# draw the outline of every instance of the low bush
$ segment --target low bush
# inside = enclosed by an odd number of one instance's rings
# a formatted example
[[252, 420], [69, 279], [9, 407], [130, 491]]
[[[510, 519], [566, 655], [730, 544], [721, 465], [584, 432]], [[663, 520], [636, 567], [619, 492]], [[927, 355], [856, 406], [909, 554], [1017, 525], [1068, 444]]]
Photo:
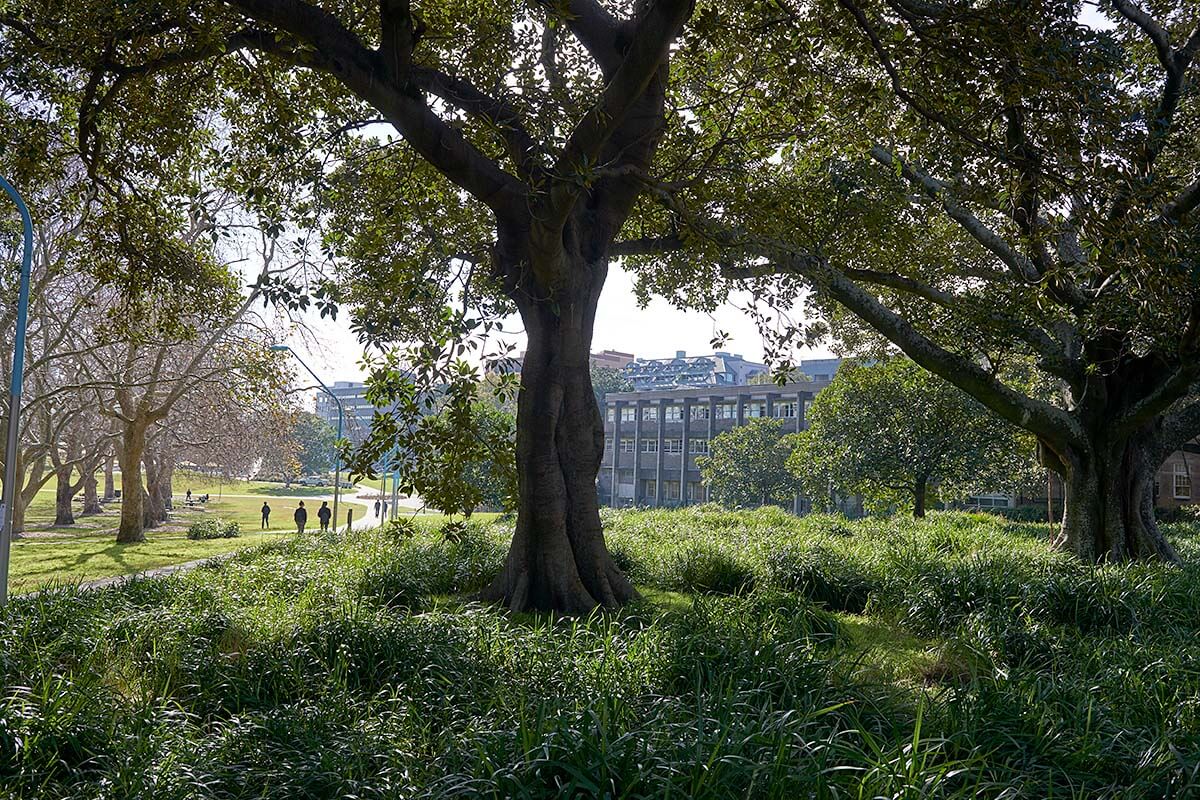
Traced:
[[227, 521], [217, 518], [210, 517], [198, 520], [190, 525], [187, 532], [187, 539], [198, 540], [233, 538], [240, 536], [240, 529], [238, 523], [233, 521]]

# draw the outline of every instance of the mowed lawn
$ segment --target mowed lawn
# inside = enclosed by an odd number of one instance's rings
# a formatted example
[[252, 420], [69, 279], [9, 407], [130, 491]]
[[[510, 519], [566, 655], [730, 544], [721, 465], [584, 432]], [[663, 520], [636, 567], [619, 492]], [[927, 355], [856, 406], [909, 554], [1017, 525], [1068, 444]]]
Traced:
[[[208, 504], [184, 507], [178, 495], [172, 518], [160, 528], [146, 530], [146, 542], [120, 545], [115, 540], [120, 514], [120, 501], [106, 504], [104, 514], [81, 517], [76, 503], [76, 525], [53, 527], [55, 486], [52, 480], [37, 496], [27, 512], [26, 534], [13, 543], [10, 577], [11, 591], [20, 593], [52, 584], [69, 583], [127, 574], [202, 559], [280, 539], [295, 532], [291, 517], [298, 500], [268, 496], [252, 497], [223, 495], [219, 499], [212, 487], [197, 480], [192, 487], [194, 497], [208, 491], [212, 495]], [[186, 529], [194, 521], [208, 516], [237, 522], [242, 530], [241, 537], [215, 540], [187, 540]], [[260, 509], [265, 500], [272, 507], [271, 531], [260, 531]], [[256, 489], [270, 489], [273, 485], [254, 482], [236, 482], [235, 493], [251, 494]], [[365, 505], [342, 502], [338, 513], [344, 523], [346, 509], [353, 509], [356, 520], [368, 512]], [[310, 528], [316, 526], [316, 510], [320, 501], [305, 501], [310, 511]]]

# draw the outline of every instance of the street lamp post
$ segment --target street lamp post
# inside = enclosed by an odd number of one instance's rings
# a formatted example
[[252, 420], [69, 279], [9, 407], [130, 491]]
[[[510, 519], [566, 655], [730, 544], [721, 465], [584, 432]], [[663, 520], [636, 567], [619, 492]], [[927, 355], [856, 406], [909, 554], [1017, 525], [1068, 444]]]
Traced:
[[9, 410], [3, 492], [0, 502], [0, 606], [6, 605], [8, 594], [8, 579], [16, 489], [16, 452], [18, 447], [20, 407], [23, 383], [24, 356], [29, 298], [33, 239], [32, 220], [28, 208], [15, 188], [1, 176], [0, 186], [14, 201], [22, 218], [23, 228], [23, 253], [18, 295], [17, 313], [10, 386]]
[[[333, 399], [338, 409], [337, 441], [341, 440], [343, 433], [344, 412], [340, 398], [329, 388], [291, 347], [287, 345], [271, 345], [270, 350], [278, 352], [290, 352], [305, 369], [317, 382], [323, 390], [327, 394]], [[335, 532], [339, 523], [338, 508], [340, 492], [340, 454], [335, 443], [335, 481], [334, 502], [332, 514], [333, 528]]]

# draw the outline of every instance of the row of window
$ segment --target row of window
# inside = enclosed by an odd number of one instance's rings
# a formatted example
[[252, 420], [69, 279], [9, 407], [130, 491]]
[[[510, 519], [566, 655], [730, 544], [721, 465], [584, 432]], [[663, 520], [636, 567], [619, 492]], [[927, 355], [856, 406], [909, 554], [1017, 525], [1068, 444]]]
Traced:
[[[663, 480], [663, 499], [668, 501], [681, 499], [681, 482], [677, 480]], [[687, 482], [688, 501], [704, 501], [704, 488], [702, 482], [691, 481]], [[644, 479], [642, 483], [642, 498], [657, 498], [657, 481], [653, 479]], [[618, 483], [618, 496], [629, 498], [633, 496], [631, 478], [627, 478], [628, 482]]]
[[[692, 454], [707, 454], [709, 450], [709, 443], [707, 439], [691, 438], [688, 442], [688, 452]], [[663, 439], [663, 452], [670, 454], [681, 454], [683, 450], [682, 439], [676, 438]], [[621, 437], [618, 450], [622, 453], [634, 453], [637, 449], [637, 441], [631, 437]], [[654, 438], [647, 438], [640, 441], [640, 449], [642, 453], [659, 453], [658, 439]], [[605, 437], [605, 449], [609, 451], [612, 447], [612, 437]]]
[[[704, 405], [695, 405], [690, 407], [690, 417], [694, 420], [708, 420], [711, 412], [718, 419], [737, 419], [737, 403], [721, 403], [714, 406]], [[773, 416], [777, 418], [791, 419], [797, 417], [798, 407], [797, 401], [782, 401], [774, 404]], [[745, 415], [749, 418], [759, 418], [767, 416], [766, 402], [757, 401], [745, 404]], [[669, 422], [683, 421], [683, 407], [678, 405], [663, 406], [663, 420]], [[642, 421], [657, 421], [659, 406], [645, 406], [640, 409]], [[635, 422], [637, 418], [638, 408], [630, 406], [621, 408], [620, 416], [621, 422]], [[616, 408], [611, 406], [607, 410], [607, 422], [615, 422]], [[805, 400], [806, 412], [810, 402]]]

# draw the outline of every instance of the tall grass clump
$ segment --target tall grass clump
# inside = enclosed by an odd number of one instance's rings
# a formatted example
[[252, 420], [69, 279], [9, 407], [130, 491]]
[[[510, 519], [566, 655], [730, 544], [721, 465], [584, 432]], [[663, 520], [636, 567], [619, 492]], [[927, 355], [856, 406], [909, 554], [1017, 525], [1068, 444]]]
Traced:
[[[973, 797], [1190, 797], [1200, 792], [1200, 583], [1193, 527], [1184, 520], [1167, 528], [1185, 556], [1184, 566], [1132, 565], [1082, 566], [1048, 547], [1048, 526], [983, 515], [934, 514], [928, 520], [796, 518], [774, 509], [734, 512], [705, 507], [677, 511], [605, 512], [609, 546], [646, 598], [622, 610], [580, 618], [506, 613], [470, 599], [501, 569], [511, 530], [501, 523], [446, 526], [421, 519], [380, 529], [274, 542], [191, 572], [86, 592], [67, 585], [16, 598], [0, 615], [0, 794], [17, 798], [621, 797], [626, 798]], [[876, 658], [903, 665], [888, 673], [870, 667]]]

